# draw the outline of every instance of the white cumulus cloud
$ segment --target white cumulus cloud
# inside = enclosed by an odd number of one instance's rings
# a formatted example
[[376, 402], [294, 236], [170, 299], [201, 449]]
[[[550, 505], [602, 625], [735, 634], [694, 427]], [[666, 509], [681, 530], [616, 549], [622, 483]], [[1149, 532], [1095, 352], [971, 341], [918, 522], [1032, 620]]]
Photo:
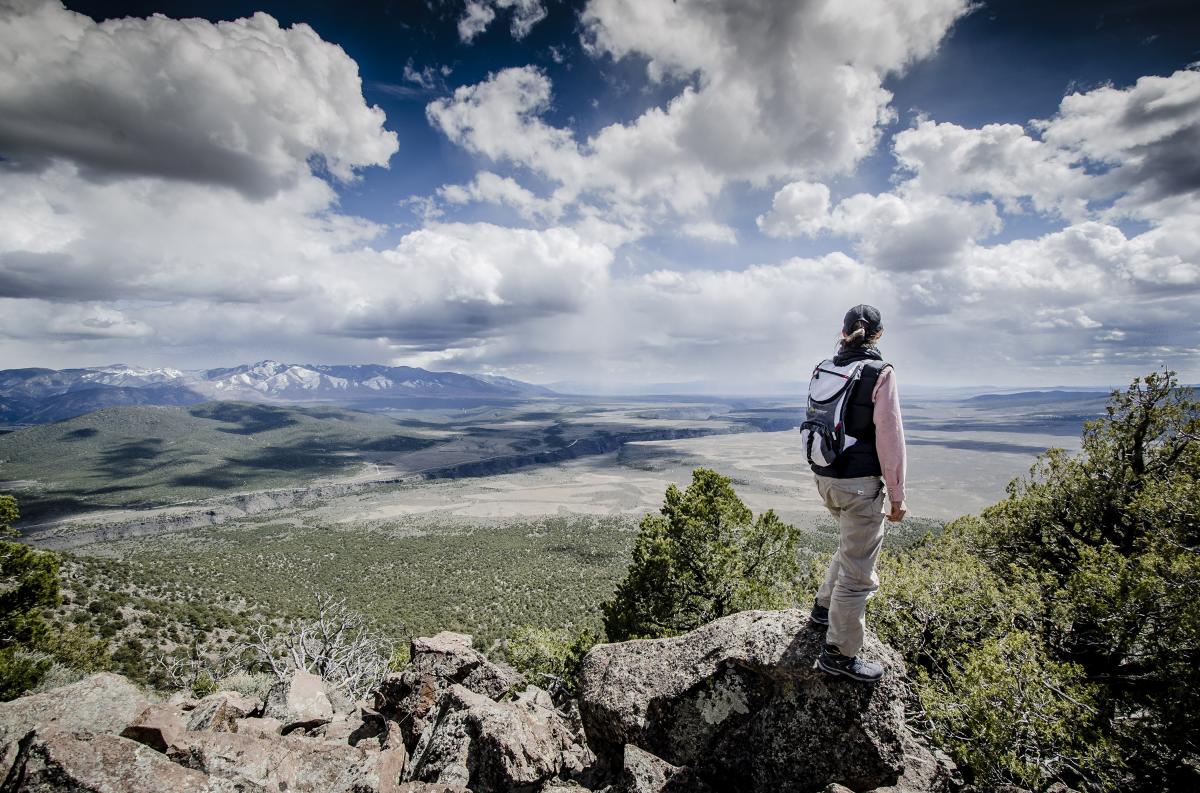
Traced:
[[535, 67], [509, 67], [428, 106], [429, 120], [457, 144], [488, 159], [529, 170], [557, 185], [556, 198], [564, 202], [599, 201], [621, 212], [640, 211], [649, 217], [702, 216], [714, 197], [730, 182], [766, 183], [846, 172], [875, 148], [883, 127], [895, 117], [883, 81], [933, 52], [954, 21], [969, 9], [965, 0], [934, 0], [920, 6], [868, 0], [791, 3], [742, 1], [649, 3], [626, 0], [592, 0], [582, 13], [586, 45], [596, 57], [645, 59], [650, 80], [673, 80], [678, 89], [665, 105], [653, 107], [628, 122], [610, 124], [585, 139], [544, 121], [552, 100], [551, 80]]
[[41, 168], [54, 159], [70, 159], [95, 178], [148, 175], [230, 185], [255, 198], [267, 197], [309, 172], [309, 162], [316, 157], [337, 180], [351, 180], [359, 167], [385, 165], [398, 147], [396, 135], [384, 129], [384, 112], [364, 103], [357, 65], [339, 46], [324, 41], [304, 23], [283, 30], [269, 14], [215, 24], [199, 19], [175, 20], [157, 14], [147, 19], [123, 18], [98, 23], [53, 1], [7, 0], [0, 7], [0, 155], [26, 168]]
[[510, 32], [513, 37], [519, 40], [527, 36], [534, 26], [545, 18], [547, 13], [542, 0], [467, 0], [461, 17], [458, 22], [458, 30], [461, 41], [469, 43], [486, 30], [496, 18], [497, 10], [511, 10]]
[[913, 271], [952, 267], [966, 247], [999, 231], [1002, 224], [995, 206], [990, 201], [969, 202], [902, 188], [894, 192], [879, 194], [856, 193], [830, 207], [828, 187], [821, 184], [798, 182], [784, 186], [775, 196], [771, 212], [758, 218], [759, 228], [769, 235], [778, 237], [809, 236], [827, 232], [852, 238], [856, 253], [866, 262], [882, 270]]

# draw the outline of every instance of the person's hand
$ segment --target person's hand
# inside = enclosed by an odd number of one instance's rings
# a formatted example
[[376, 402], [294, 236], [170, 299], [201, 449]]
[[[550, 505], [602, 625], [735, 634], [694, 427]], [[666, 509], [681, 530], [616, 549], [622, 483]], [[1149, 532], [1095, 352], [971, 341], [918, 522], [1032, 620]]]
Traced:
[[893, 501], [890, 504], [890, 511], [887, 516], [887, 519], [891, 522], [901, 522], [906, 513], [906, 505], [904, 501], [899, 502]]

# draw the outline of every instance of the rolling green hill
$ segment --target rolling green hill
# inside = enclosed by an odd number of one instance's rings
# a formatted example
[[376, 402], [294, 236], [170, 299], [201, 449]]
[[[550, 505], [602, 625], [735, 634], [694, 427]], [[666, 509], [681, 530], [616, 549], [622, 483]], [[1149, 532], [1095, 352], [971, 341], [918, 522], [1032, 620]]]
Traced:
[[228, 493], [297, 484], [318, 477], [351, 472], [364, 463], [362, 452], [409, 451], [434, 443], [382, 415], [325, 406], [300, 408], [219, 401], [186, 407], [112, 407], [57, 423], [33, 427], [0, 436], [0, 479], [19, 499], [25, 521], [54, 514], [106, 507], [158, 505]]

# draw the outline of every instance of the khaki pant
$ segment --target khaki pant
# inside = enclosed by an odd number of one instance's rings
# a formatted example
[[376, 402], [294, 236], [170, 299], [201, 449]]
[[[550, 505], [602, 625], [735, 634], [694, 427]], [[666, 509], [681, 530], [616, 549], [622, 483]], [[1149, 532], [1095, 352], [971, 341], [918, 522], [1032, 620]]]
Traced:
[[841, 479], [814, 475], [819, 492], [827, 508], [840, 525], [839, 545], [816, 597], [818, 603], [829, 608], [829, 625], [826, 642], [837, 647], [843, 655], [856, 656], [864, 642], [866, 602], [879, 585], [875, 567], [886, 531], [884, 525], [886, 497], [881, 478], [876, 476]]

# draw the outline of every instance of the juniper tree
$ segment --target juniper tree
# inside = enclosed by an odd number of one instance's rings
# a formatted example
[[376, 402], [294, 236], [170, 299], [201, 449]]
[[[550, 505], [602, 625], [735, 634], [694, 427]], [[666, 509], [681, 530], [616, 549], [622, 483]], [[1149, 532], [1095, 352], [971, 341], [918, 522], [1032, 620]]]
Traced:
[[[59, 603], [58, 562], [54, 554], [37, 551], [23, 544], [9, 540], [0, 540], [0, 700], [8, 700], [18, 696], [39, 683], [53, 661], [42, 654], [33, 654], [28, 651], [49, 639], [50, 628], [42, 614], [43, 609], [56, 607]], [[11, 537], [17, 535], [10, 525], [19, 517], [15, 498], [3, 494], [0, 498], [0, 536]]]
[[1135, 379], [1127, 390], [1112, 393], [1104, 417], [1086, 423], [1079, 454], [1054, 449], [1041, 456], [1028, 477], [1011, 482], [1005, 499], [976, 516], [951, 522], [943, 537], [881, 564], [882, 589], [872, 607], [880, 637], [901, 647], [914, 671], [934, 729], [986, 785], [1013, 781], [1038, 788], [1055, 779], [1099, 791], [1118, 784], [1125, 790], [1194, 789], [1200, 782], [1200, 728], [1193, 716], [1200, 708], [1200, 421], [1195, 391], [1166, 370]]
[[685, 492], [673, 484], [669, 486], [659, 515], [647, 515], [641, 522], [630, 567], [611, 600], [602, 605], [605, 631], [609, 641], [680, 634], [725, 615], [750, 608], [776, 608], [792, 605], [798, 531], [768, 510], [756, 519], [734, 491], [730, 479], [709, 469], [697, 468]]

